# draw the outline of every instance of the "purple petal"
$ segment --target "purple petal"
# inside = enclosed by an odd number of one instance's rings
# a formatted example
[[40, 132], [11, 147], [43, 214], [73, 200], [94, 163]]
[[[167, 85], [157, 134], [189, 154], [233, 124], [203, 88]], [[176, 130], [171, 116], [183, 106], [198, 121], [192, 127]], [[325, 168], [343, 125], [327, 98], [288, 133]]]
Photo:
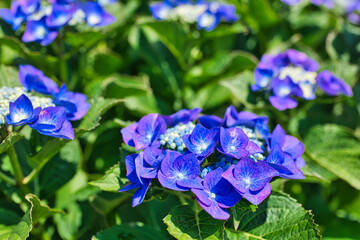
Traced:
[[184, 154], [186, 155], [182, 155], [176, 158], [173, 163], [173, 167], [174, 171], [178, 173], [182, 173], [184, 176], [184, 177], [193, 179], [197, 177], [200, 173], [200, 166], [197, 159], [194, 154]]
[[209, 129], [216, 128], [216, 127], [220, 127], [223, 123], [222, 117], [221, 119], [220, 117], [213, 115], [206, 115], [198, 117], [198, 120], [200, 124]]
[[63, 124], [66, 119], [66, 109], [62, 107], [48, 107], [41, 110], [41, 111], [38, 118], [34, 123], [29, 126], [37, 130], [57, 131], [63, 126]]
[[327, 70], [324, 71], [319, 73], [316, 79], [318, 87], [322, 90], [327, 94], [333, 96], [337, 96], [341, 94], [343, 94], [349, 96], [353, 96], [352, 88], [341, 79], [337, 77]]
[[271, 135], [271, 147], [274, 147], [276, 145], [283, 146], [285, 142], [286, 136], [285, 130], [278, 124]]
[[236, 158], [239, 159], [242, 157], [246, 156], [249, 154], [247, 150], [245, 150], [249, 140], [246, 134], [239, 128], [234, 127], [236, 128], [227, 128], [229, 129], [221, 128], [220, 131], [220, 140], [221, 148], [218, 148], [219, 151], [225, 154]]
[[185, 124], [196, 119], [198, 115], [202, 110], [201, 108], [195, 108], [191, 110], [183, 109], [169, 116], [162, 116], [166, 123], [169, 127], [172, 127], [180, 123]]
[[290, 97], [284, 97], [274, 96], [270, 96], [269, 99], [270, 103], [277, 109], [280, 111], [284, 111], [283, 110], [295, 108], [297, 105], [297, 101], [294, 99]]
[[65, 120], [62, 125], [60, 129], [56, 130], [49, 130], [43, 129], [45, 130], [37, 129], [36, 129], [38, 132], [44, 135], [50, 136], [58, 138], [62, 138], [71, 140], [75, 139], [74, 132], [71, 123], [67, 120]]
[[252, 155], [258, 153], [263, 153], [263, 151], [257, 144], [252, 141], [249, 141], [248, 144], [245, 149], [249, 152], [249, 155]]
[[177, 185], [185, 188], [198, 189], [199, 189], [203, 188], [202, 181], [203, 180], [199, 177], [193, 179], [189, 178], [180, 180], [177, 180]]
[[215, 187], [218, 182], [219, 182], [222, 177], [223, 171], [220, 167], [215, 170], [214, 170], [207, 174], [204, 180], [204, 186], [205, 190], [210, 191], [211, 191], [213, 187]]
[[132, 207], [134, 207], [140, 204], [143, 200], [149, 187], [151, 180], [145, 180], [143, 185], [140, 186], [140, 187], [134, 194], [132, 202]]
[[257, 205], [261, 203], [271, 192], [271, 186], [269, 183], [265, 185], [265, 186], [261, 191], [253, 192], [249, 190], [247, 190], [244, 194], [240, 194], [251, 203]]
[[284, 143], [282, 146], [283, 151], [291, 155], [294, 159], [299, 157], [304, 153], [305, 149], [305, 147], [303, 143], [293, 136], [287, 135], [285, 137]]
[[122, 129], [121, 132], [124, 143], [130, 146], [135, 147], [135, 145], [133, 139], [133, 134], [134, 134], [137, 127], [137, 123], [134, 123]]
[[199, 205], [214, 218], [216, 219], [223, 220], [227, 220], [230, 216], [226, 209], [221, 208], [216, 202], [209, 206], [207, 206], [204, 204], [198, 199]]
[[191, 190], [196, 196], [199, 202], [200, 200], [203, 204], [207, 206], [211, 206], [212, 204], [212, 200], [211, 200], [208, 192], [207, 192], [203, 189], [191, 189]]
[[190, 190], [190, 188], [182, 187], [176, 184], [177, 179], [175, 178], [170, 178], [164, 175], [162, 171], [159, 171], [158, 174], [158, 179], [160, 183], [163, 187], [177, 191], [186, 191]]
[[238, 181], [234, 176], [234, 170], [235, 166], [233, 165], [231, 165], [223, 174], [222, 176], [240, 193], [245, 193], [246, 191], [246, 187], [243, 182]]

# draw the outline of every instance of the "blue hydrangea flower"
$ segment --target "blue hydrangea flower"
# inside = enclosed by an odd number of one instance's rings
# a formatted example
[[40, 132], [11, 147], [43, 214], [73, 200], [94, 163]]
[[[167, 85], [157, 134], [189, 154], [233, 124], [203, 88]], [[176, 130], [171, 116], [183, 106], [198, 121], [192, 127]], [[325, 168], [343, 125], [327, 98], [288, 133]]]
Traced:
[[66, 85], [64, 84], [56, 94], [53, 94], [54, 99], [53, 101], [57, 106], [61, 106], [65, 108], [66, 110], [66, 116], [68, 120], [73, 121], [81, 119], [87, 112], [89, 110], [90, 106], [90, 105], [87, 101], [87, 96], [83, 94], [74, 92], [68, 91]]
[[238, 17], [235, 12], [236, 8], [232, 5], [228, 5], [218, 2], [196, 1], [196, 3], [190, 0], [178, 1], [164, 0], [164, 1], [151, 4], [150, 6], [150, 10], [153, 16], [156, 20], [179, 20], [186, 23], [197, 23], [198, 29], [204, 29], [207, 31], [211, 31], [218, 26], [221, 21], [230, 22], [234, 22], [238, 20]]
[[18, 126], [26, 124], [31, 123], [36, 120], [39, 115], [41, 108], [37, 108], [33, 109], [33, 106], [30, 100], [26, 95], [22, 94], [15, 102], [10, 102], [9, 109], [9, 115], [6, 115], [5, 118], [7, 124], [11, 125]]
[[136, 167], [137, 175], [143, 178], [151, 179], [156, 178], [157, 178], [158, 171], [160, 170], [161, 164], [166, 155], [170, 153], [168, 151], [164, 151], [160, 149], [150, 147], [145, 149], [144, 148], [143, 161], [138, 161]]
[[216, 149], [225, 155], [230, 156], [239, 159], [241, 158], [249, 155], [249, 152], [246, 150], [249, 140], [247, 136], [244, 132], [244, 131], [239, 128], [233, 127], [235, 128], [228, 128], [226, 129], [222, 127], [220, 130], [220, 146]]
[[[172, 115], [168, 123], [171, 127], [167, 129], [165, 120], [156, 121], [162, 116], [153, 114], [143, 117], [140, 121], [125, 128], [121, 131], [126, 145], [136, 146], [138, 139], [135, 135], [141, 133], [141, 141], [146, 142], [136, 149], [140, 151], [133, 160], [134, 164], [131, 168], [132, 175], [128, 177], [131, 183], [125, 190], [139, 188], [135, 198], [142, 201], [147, 189], [150, 180], [157, 178], [163, 187], [176, 191], [186, 191], [191, 190], [196, 196], [201, 207], [216, 219], [227, 219], [229, 215], [225, 208], [233, 206], [243, 197], [255, 204], [259, 204], [271, 193], [271, 187], [269, 183], [273, 177], [300, 179], [304, 177], [300, 169], [305, 163], [301, 156], [304, 151], [304, 145], [294, 137], [287, 135], [283, 129], [278, 125], [271, 134], [267, 124], [268, 118], [247, 112], [239, 112], [231, 105], [226, 111], [224, 119], [214, 116], [201, 116], [196, 119], [192, 115], [192, 111], [184, 109]], [[201, 124], [195, 125], [197, 119]], [[143, 126], [140, 132], [139, 126]], [[162, 133], [158, 134], [163, 127]], [[160, 144], [155, 143], [157, 140]]]
[[41, 110], [36, 121], [28, 125], [32, 128], [36, 130], [40, 133], [44, 135], [60, 138], [70, 139], [74, 139], [74, 132], [71, 124], [66, 118], [66, 109], [62, 107], [48, 107]]
[[[272, 93], [269, 99], [271, 104], [280, 111], [287, 109], [295, 108], [298, 103], [296, 98], [302, 98], [306, 100], [310, 100], [315, 99], [315, 95], [316, 87], [323, 89], [324, 85], [320, 88], [319, 83], [321, 78], [331, 79], [328, 72], [318, 74], [317, 71], [319, 67], [318, 63], [303, 53], [290, 48], [286, 52], [275, 55], [264, 55], [256, 68], [254, 73], [255, 79], [255, 83], [252, 87], [253, 91], [265, 90]], [[337, 85], [342, 84], [344, 89], [336, 94], [344, 93], [347, 95], [351, 92], [350, 87], [341, 80], [336, 80]], [[325, 87], [326, 90], [329, 89]]]
[[194, 154], [185, 154], [183, 155], [177, 152], [169, 150], [169, 153], [166, 155], [161, 164], [161, 169], [158, 173], [158, 179], [163, 187], [178, 191], [186, 191], [192, 188], [202, 188], [201, 183], [201, 178], [199, 177], [200, 171], [200, 167], [197, 159]]
[[183, 109], [182, 109], [174, 114], [173, 114], [169, 116], [162, 116], [166, 123], [169, 127], [174, 127], [174, 126], [179, 124], [179, 123], [183, 124], [187, 124], [187, 123], [196, 119], [198, 115], [202, 110], [201, 108], [195, 108], [191, 110]]
[[59, 91], [57, 84], [49, 78], [44, 75], [44, 73], [40, 70], [30, 65], [20, 65], [19, 68], [19, 80], [22, 85], [29, 91], [34, 91], [42, 94], [49, 95], [56, 93]]
[[109, 25], [113, 23], [117, 19], [110, 14], [104, 10], [104, 8], [99, 4], [100, 3], [87, 1], [83, 7], [82, 8], [85, 14], [85, 20], [89, 26], [93, 27], [94, 26], [98, 26], [100, 27]]
[[197, 124], [193, 130], [191, 134], [186, 135], [182, 136], [183, 142], [190, 152], [194, 153], [198, 158], [200, 160], [204, 159], [212, 153], [215, 147], [219, 140], [219, 130], [217, 129], [213, 129], [209, 130], [199, 124]]
[[260, 203], [269, 195], [271, 191], [271, 187], [269, 183], [272, 178], [279, 175], [277, 171], [271, 167], [266, 163], [262, 161], [255, 162], [252, 160], [246, 158], [242, 158], [236, 165], [232, 165], [223, 175], [224, 178], [231, 183], [234, 188], [245, 198], [250, 202], [256, 205]]
[[18, 30], [21, 24], [25, 21], [27, 17], [39, 9], [40, 5], [40, 0], [29, 0], [25, 1], [21, 0], [16, 0], [11, 2], [11, 9], [0, 9], [0, 17], [2, 17], [7, 23], [11, 24], [14, 30]]
[[73, 15], [77, 8], [73, 5], [53, 4], [51, 13], [46, 19], [46, 23], [48, 27], [55, 28], [59, 28], [65, 26], [72, 19]]
[[337, 95], [343, 94], [349, 96], [353, 96], [353, 93], [351, 87], [344, 82], [345, 81], [337, 77], [333, 74], [327, 70], [326, 70], [319, 73], [316, 79], [318, 87], [327, 94], [333, 96], [339, 96]]
[[201, 207], [212, 216], [217, 219], [224, 220], [229, 219], [229, 214], [226, 210], [226, 208], [230, 208], [240, 201], [241, 195], [237, 193], [231, 184], [222, 177], [224, 171], [220, 168], [219, 168], [206, 175], [206, 176], [202, 183], [203, 188], [197, 189], [193, 188], [192, 191], [195, 195]]
[[127, 145], [135, 147], [136, 150], [140, 150], [150, 146], [156, 147], [160, 146], [160, 142], [157, 140], [160, 135], [165, 133], [166, 129], [166, 124], [162, 117], [158, 114], [150, 114], [140, 119], [139, 123], [135, 123], [121, 130], [122, 135], [124, 140]]
[[145, 196], [151, 182], [151, 179], [147, 179], [145, 178], [143, 179], [137, 175], [136, 168], [136, 162], [141, 162], [143, 157], [143, 152], [139, 153], [141, 154], [134, 154], [130, 155], [125, 158], [125, 162], [127, 171], [127, 175], [126, 175], [130, 182], [130, 183], [118, 191], [121, 192], [128, 191], [130, 190], [138, 188], [138, 189], [134, 194], [132, 202], [132, 206], [134, 207], [140, 204], [143, 200]]
[[46, 25], [46, 17], [44, 17], [39, 20], [31, 20], [27, 21], [26, 27], [26, 31], [25, 31], [23, 36], [22, 37], [22, 41], [25, 42], [36, 42], [40, 44], [45, 46], [50, 44], [50, 43], [54, 41], [58, 34], [58, 30], [56, 28], [52, 28]]
[[106, 26], [114, 22], [115, 18], [106, 11], [102, 5], [110, 4], [116, 2], [115, 0], [103, 0], [100, 2], [87, 1], [83, 3], [83, 2], [75, 0], [49, 0], [50, 5], [39, 0], [16, 0], [12, 2], [11, 9], [0, 9], [0, 16], [11, 25], [14, 30], [18, 29], [22, 23], [26, 22], [26, 30], [22, 38], [22, 42], [36, 42], [44, 46], [50, 44], [57, 36], [61, 28], [67, 25], [72, 25], [86, 23], [91, 27], [96, 26], [101, 27]]

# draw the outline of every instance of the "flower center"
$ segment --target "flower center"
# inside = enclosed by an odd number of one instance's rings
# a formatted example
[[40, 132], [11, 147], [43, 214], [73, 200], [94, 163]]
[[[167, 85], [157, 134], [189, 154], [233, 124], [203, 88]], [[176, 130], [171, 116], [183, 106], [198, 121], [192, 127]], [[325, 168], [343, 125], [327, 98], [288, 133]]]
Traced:
[[177, 180], [181, 180], [185, 178], [185, 175], [182, 173], [180, 172], [176, 174], [176, 178]]
[[285, 67], [280, 70], [278, 78], [283, 81], [286, 77], [290, 77], [293, 82], [297, 84], [298, 83], [304, 82], [308, 82], [312, 84], [316, 84], [316, 79], [317, 73], [315, 72], [307, 71], [300, 67], [296, 67], [288, 66], [290, 67]]

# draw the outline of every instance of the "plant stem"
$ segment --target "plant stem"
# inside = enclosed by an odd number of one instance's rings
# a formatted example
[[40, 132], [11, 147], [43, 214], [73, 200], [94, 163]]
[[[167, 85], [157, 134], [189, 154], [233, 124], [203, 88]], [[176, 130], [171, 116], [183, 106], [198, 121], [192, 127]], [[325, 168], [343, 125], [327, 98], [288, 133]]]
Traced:
[[16, 185], [16, 180], [6, 175], [5, 173], [1, 172], [0, 173], [0, 179], [3, 181], [8, 183], [12, 185]]
[[23, 182], [24, 177], [21, 168], [14, 146], [10, 146], [7, 151], [8, 154], [10, 158], [11, 164], [13, 168], [15, 178], [18, 185], [22, 194], [25, 196], [25, 195], [31, 191], [29, 189], [26, 184], [25, 186]]
[[64, 52], [65, 51], [64, 46], [64, 33], [63, 33], [59, 36], [58, 47], [59, 51], [58, 52], [59, 59], [60, 77], [63, 82], [66, 83], [68, 82], [68, 74], [67, 63]]

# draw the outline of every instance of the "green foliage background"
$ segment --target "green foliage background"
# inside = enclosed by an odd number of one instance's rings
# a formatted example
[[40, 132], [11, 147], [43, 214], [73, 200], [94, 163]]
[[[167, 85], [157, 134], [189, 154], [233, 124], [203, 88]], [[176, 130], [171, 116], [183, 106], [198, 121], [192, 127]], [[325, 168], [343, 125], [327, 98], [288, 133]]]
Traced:
[[[51, 46], [45, 47], [34, 44], [25, 44], [20, 41], [21, 31], [15, 32], [0, 19], [0, 85], [12, 86], [18, 83], [16, 67], [20, 64], [32, 64], [58, 83], [66, 83], [71, 90], [85, 93], [89, 97], [92, 107], [84, 119], [75, 125], [77, 139], [72, 142], [41, 136], [25, 127], [19, 134], [14, 132], [0, 143], [0, 239], [78, 239], [231, 239], [319, 239], [318, 229], [325, 240], [360, 240], [360, 88], [358, 81], [360, 58], [360, 27], [349, 23], [337, 12], [304, 3], [291, 8], [277, 0], [229, 0], [237, 9], [240, 20], [232, 25], [222, 24], [212, 32], [199, 31], [195, 27], [180, 22], [154, 21], [149, 13], [147, 0], [122, 0], [107, 9], [118, 18], [115, 24], [96, 30], [85, 28], [65, 29]], [[190, 202], [189, 195], [176, 196], [155, 186], [150, 189], [146, 197], [147, 201], [135, 208], [131, 208], [132, 193], [116, 193], [126, 183], [124, 157], [133, 150], [122, 145], [120, 129], [148, 113], [170, 114], [182, 108], [202, 107], [204, 113], [222, 116], [229, 103], [235, 105], [237, 109], [268, 115], [272, 130], [279, 122], [291, 134], [304, 141], [307, 150], [304, 155], [307, 165], [302, 169], [307, 176], [305, 180], [277, 180], [271, 183], [275, 191], [257, 209], [242, 202], [232, 209], [232, 219], [226, 223], [214, 219], [190, 205], [180, 205]], [[251, 92], [249, 87], [253, 82], [253, 71], [263, 54], [283, 51], [289, 48], [294, 48], [304, 52], [319, 62], [322, 68], [332, 71], [353, 87], [354, 97], [329, 97], [321, 94], [316, 101], [301, 101], [297, 109], [280, 112], [270, 106], [264, 94]], [[25, 176], [25, 184], [19, 188], [11, 177], [14, 173], [8, 153], [14, 148], [18, 155], [21, 168]], [[9, 7], [10, 0], [0, 2], [0, 7]]]

